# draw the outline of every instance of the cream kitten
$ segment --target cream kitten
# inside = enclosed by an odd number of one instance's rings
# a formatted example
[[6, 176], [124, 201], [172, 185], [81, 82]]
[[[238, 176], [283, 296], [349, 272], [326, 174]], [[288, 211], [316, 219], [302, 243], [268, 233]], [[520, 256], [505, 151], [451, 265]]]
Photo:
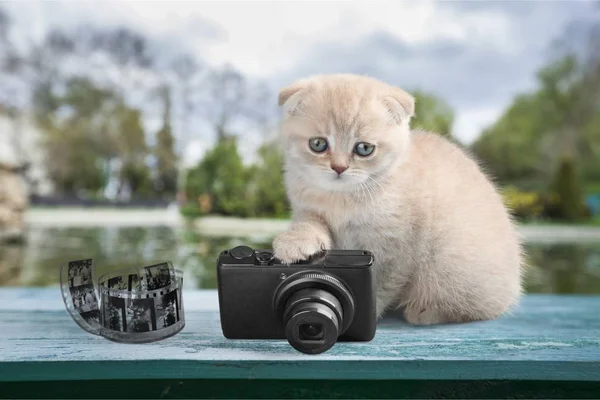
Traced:
[[292, 208], [292, 224], [289, 230], [278, 234], [273, 243], [275, 255], [287, 264], [305, 258], [324, 249], [363, 249], [373, 251], [376, 261], [377, 317], [389, 309], [403, 308], [406, 320], [414, 324], [431, 324], [492, 319], [502, 314], [518, 301], [521, 291], [522, 252], [519, 238], [497, 191], [475, 163], [458, 147], [436, 134], [410, 131], [409, 122], [414, 113], [414, 99], [405, 91], [368, 77], [345, 74], [317, 76], [299, 81], [279, 91], [279, 102], [285, 109], [281, 127], [285, 148], [285, 184]]

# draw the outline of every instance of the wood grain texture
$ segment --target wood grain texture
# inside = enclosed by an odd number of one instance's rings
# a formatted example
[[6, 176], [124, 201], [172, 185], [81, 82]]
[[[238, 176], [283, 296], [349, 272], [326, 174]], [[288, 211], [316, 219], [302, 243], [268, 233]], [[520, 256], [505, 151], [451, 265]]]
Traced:
[[296, 351], [285, 341], [261, 341], [227, 340], [221, 335], [216, 291], [184, 290], [186, 326], [178, 335], [162, 341], [143, 345], [119, 344], [88, 334], [79, 328], [64, 309], [58, 287], [40, 289], [0, 288], [0, 382], [78, 381], [103, 379], [134, 380], [144, 379], [181, 380], [208, 379], [263, 380], [450, 380], [507, 380], [600, 382], [600, 297], [534, 295], [526, 296], [514, 313], [493, 321], [429, 327], [411, 327], [394, 314], [381, 321], [375, 339], [368, 343], [339, 343], [322, 355], [305, 355]]

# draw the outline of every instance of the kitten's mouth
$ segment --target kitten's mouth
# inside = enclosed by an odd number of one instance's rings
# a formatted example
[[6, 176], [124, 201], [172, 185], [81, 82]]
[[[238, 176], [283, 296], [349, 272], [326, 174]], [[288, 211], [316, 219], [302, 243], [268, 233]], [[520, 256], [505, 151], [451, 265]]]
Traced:
[[360, 178], [352, 174], [336, 174], [327, 173], [323, 174], [320, 174], [311, 178], [307, 176], [307, 183], [317, 186], [322, 190], [329, 192], [353, 192], [356, 185], [360, 183]]
[[354, 186], [353, 184], [355, 180], [352, 176], [339, 175], [335, 175], [323, 182], [323, 189], [325, 189], [336, 192], [343, 191], [341, 192], [346, 192], [352, 189]]
[[352, 177], [348, 176], [340, 175], [334, 175], [331, 180], [335, 183], [333, 184], [344, 184], [348, 183], [352, 181]]

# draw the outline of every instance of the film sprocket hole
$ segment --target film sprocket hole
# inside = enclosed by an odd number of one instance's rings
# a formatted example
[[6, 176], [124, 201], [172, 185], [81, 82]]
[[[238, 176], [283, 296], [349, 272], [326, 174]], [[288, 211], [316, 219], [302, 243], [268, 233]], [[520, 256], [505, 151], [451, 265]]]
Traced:
[[247, 246], [238, 246], [220, 253], [217, 262], [217, 275], [221, 325], [224, 336], [229, 339], [285, 339], [298, 351], [308, 354], [316, 354], [326, 352], [337, 342], [369, 341], [374, 338], [376, 327], [376, 316], [374, 283], [372, 267], [374, 260], [372, 252], [360, 250], [327, 250], [308, 259], [289, 265], [284, 264], [273, 256], [273, 251], [266, 249], [253, 249]]

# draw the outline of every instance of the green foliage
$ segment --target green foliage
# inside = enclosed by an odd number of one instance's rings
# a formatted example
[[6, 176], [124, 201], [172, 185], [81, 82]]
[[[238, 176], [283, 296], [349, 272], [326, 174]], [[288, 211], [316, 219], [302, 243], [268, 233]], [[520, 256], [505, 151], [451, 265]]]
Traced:
[[115, 118], [116, 129], [113, 133], [111, 148], [111, 153], [115, 154], [122, 162], [122, 167], [120, 173], [120, 180], [122, 185], [127, 184], [129, 185], [133, 194], [138, 196], [142, 195], [146, 197], [150, 196], [152, 191], [150, 172], [145, 163], [148, 151], [145, 141], [145, 135], [141, 120], [141, 114], [139, 110], [132, 109], [121, 103], [117, 106]]
[[208, 195], [210, 199], [210, 212], [225, 215], [235, 215], [247, 217], [251, 215], [250, 209], [247, 198], [247, 175], [241, 158], [237, 149], [237, 142], [235, 137], [227, 137], [217, 143], [213, 149], [206, 153], [199, 165], [188, 173], [185, 186], [186, 195], [188, 199], [197, 199], [202, 195]]
[[134, 193], [137, 198], [150, 199], [154, 197], [155, 191], [153, 181], [148, 167], [142, 163], [135, 164], [128, 164], [124, 165], [121, 176], [123, 181], [126, 181], [130, 185], [132, 193]]
[[107, 178], [104, 173], [104, 162], [107, 157], [108, 149], [106, 145], [107, 126], [104, 122], [105, 118], [101, 105], [113, 101], [111, 94], [97, 89], [89, 81], [82, 79], [74, 79], [68, 82], [65, 95], [56, 97], [51, 91], [51, 87], [44, 83], [39, 86], [35, 92], [41, 95], [37, 100], [38, 114], [38, 122], [46, 134], [42, 142], [46, 152], [48, 173], [59, 193], [94, 196], [105, 186]]
[[553, 192], [557, 194], [558, 198], [558, 204], [553, 208], [553, 217], [569, 222], [578, 222], [584, 219], [587, 215], [587, 211], [584, 200], [583, 192], [576, 169], [572, 160], [568, 158], [563, 158], [557, 171], [556, 176], [551, 188]]
[[109, 160], [117, 158], [123, 163], [120, 173], [120, 188], [129, 185], [134, 195], [150, 197], [153, 191], [149, 170], [145, 163], [148, 153], [140, 111], [129, 107], [112, 91], [95, 86], [91, 81], [83, 78], [75, 78], [68, 81], [64, 95], [55, 95], [47, 83], [41, 82], [35, 92], [40, 95], [36, 100], [36, 115], [39, 125], [45, 133], [42, 143], [48, 160], [48, 172], [58, 192], [63, 194], [97, 196], [107, 183], [106, 167]]
[[542, 106], [543, 102], [540, 95], [535, 94], [517, 96], [513, 103], [493, 126], [484, 130], [471, 149], [478, 159], [482, 160], [490, 173], [501, 181], [509, 181], [531, 177], [540, 178], [539, 159], [541, 135], [545, 131], [546, 119], [545, 111]]
[[589, 148], [589, 141], [583, 140], [575, 133], [586, 128], [569, 117], [576, 112], [572, 108], [579, 87], [575, 59], [571, 56], [566, 56], [542, 68], [538, 73], [539, 88], [534, 93], [517, 96], [512, 104], [495, 124], [484, 131], [472, 147], [474, 153], [483, 160], [492, 174], [502, 181], [509, 181], [526, 177], [535, 177], [539, 179], [550, 179], [559, 157], [566, 151], [573, 155], [585, 155], [584, 149]]
[[536, 192], [526, 191], [522, 191], [513, 186], [507, 186], [500, 191], [503, 197], [504, 203], [513, 216], [520, 220], [533, 220], [541, 218], [544, 212], [544, 200], [542, 196]]
[[120, 102], [114, 108], [114, 114], [108, 116], [114, 124], [114, 130], [112, 131], [110, 147], [113, 153], [118, 155], [122, 159], [129, 163], [134, 163], [138, 162], [146, 157], [148, 153], [148, 149], [145, 142], [145, 137], [144, 130], [141, 119], [141, 111], [131, 108]]
[[244, 166], [238, 153], [235, 137], [225, 136], [213, 149], [207, 152], [197, 167], [188, 172], [185, 182], [185, 189], [188, 202], [182, 209], [183, 214], [191, 217], [211, 213], [244, 217], [270, 217], [283, 218], [289, 216], [289, 205], [283, 181], [283, 155], [275, 140], [266, 142], [258, 151], [259, 159], [258, 163], [248, 167]]
[[583, 139], [581, 163], [582, 171], [586, 180], [591, 181], [600, 182], [600, 155], [600, 105], [599, 110], [587, 126], [583, 128], [582, 134]]
[[254, 191], [253, 195], [255, 207], [254, 213], [258, 216], [272, 216], [278, 218], [288, 217], [290, 208], [285, 189], [283, 173], [283, 152], [278, 146], [277, 141], [273, 140], [267, 142], [257, 151], [260, 159], [259, 163], [251, 169], [251, 181], [253, 185]]
[[588, 53], [574, 51], [572, 46], [537, 73], [538, 87], [533, 93], [519, 96], [494, 125], [485, 130], [472, 147], [472, 151], [486, 166], [488, 171], [499, 181], [505, 183], [518, 183], [521, 188], [526, 186], [547, 194], [537, 195], [509, 192], [510, 204], [519, 218], [533, 219], [540, 218], [569, 222], [584, 222], [591, 219], [584, 200], [586, 183], [600, 180], [600, 87], [600, 53], [597, 49], [597, 31], [589, 36], [590, 43], [596, 43]]
[[79, 121], [74, 121], [68, 126], [54, 126], [46, 128], [45, 147], [48, 161], [47, 166], [48, 173], [52, 180], [58, 193], [65, 194], [73, 194], [85, 197], [95, 197], [100, 189], [105, 186], [107, 180], [103, 169], [102, 158], [94, 151], [95, 141], [86, 134], [87, 125]]
[[540, 181], [549, 182], [565, 156], [571, 159], [577, 169], [581, 170], [581, 178], [595, 180], [600, 177], [600, 122], [600, 53], [597, 46], [600, 30], [591, 29], [587, 38], [591, 45], [588, 52], [581, 52], [583, 41], [579, 40], [576, 47], [572, 46], [562, 50], [559, 55], [537, 73], [538, 87], [534, 92], [516, 97], [513, 103], [495, 124], [485, 130], [472, 147], [473, 153], [486, 164], [488, 171], [502, 182], [526, 179], [536, 179]]
[[415, 99], [415, 115], [411, 123], [412, 129], [420, 129], [437, 133], [443, 136], [451, 137], [452, 133], [452, 128], [454, 120], [454, 113], [449, 104], [442, 99], [432, 94], [417, 90], [412, 93]]

